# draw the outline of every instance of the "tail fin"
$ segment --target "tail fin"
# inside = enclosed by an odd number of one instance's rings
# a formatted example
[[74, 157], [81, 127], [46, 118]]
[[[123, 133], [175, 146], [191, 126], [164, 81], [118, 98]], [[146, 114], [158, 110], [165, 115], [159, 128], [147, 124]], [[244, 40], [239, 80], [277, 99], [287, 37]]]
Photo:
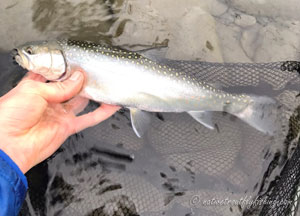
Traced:
[[268, 97], [258, 96], [251, 96], [251, 101], [250, 103], [245, 109], [238, 113], [231, 113], [247, 123], [258, 130], [262, 132], [270, 135], [274, 135], [279, 128], [278, 104], [272, 99]]

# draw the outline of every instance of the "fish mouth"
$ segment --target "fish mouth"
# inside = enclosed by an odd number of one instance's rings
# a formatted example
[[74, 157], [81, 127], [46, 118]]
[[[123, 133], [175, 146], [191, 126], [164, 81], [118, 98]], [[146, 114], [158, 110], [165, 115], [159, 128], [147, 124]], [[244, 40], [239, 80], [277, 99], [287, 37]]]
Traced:
[[23, 55], [19, 53], [21, 52], [17, 49], [13, 49], [12, 53], [11, 53], [14, 64], [20, 65], [22, 68], [27, 69], [26, 67], [28, 64], [28, 59]]
[[19, 65], [19, 64], [16, 59], [17, 58], [19, 58], [18, 51], [17, 49], [13, 49], [11, 53], [12, 59], [14, 64]]

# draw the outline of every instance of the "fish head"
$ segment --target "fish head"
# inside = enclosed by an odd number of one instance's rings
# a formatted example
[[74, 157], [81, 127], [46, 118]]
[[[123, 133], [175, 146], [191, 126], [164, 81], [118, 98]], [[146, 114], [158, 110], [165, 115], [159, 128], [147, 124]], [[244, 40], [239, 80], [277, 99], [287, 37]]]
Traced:
[[39, 41], [37, 42], [31, 42], [18, 47], [13, 51], [14, 60], [23, 68], [33, 72], [41, 75], [48, 80], [54, 81], [58, 81], [66, 79], [68, 75], [67, 72], [67, 66], [64, 55], [62, 49], [58, 43], [54, 41]]

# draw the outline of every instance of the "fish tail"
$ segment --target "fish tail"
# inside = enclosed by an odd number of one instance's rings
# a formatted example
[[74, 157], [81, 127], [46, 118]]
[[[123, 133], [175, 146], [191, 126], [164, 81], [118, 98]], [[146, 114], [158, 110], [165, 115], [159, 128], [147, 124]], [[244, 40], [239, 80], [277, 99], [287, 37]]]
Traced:
[[272, 99], [268, 97], [260, 96], [251, 96], [249, 105], [244, 109], [241, 111], [237, 113], [231, 113], [247, 123], [258, 130], [262, 132], [270, 135], [274, 135], [279, 128], [278, 108], [279, 108], [278, 104]]

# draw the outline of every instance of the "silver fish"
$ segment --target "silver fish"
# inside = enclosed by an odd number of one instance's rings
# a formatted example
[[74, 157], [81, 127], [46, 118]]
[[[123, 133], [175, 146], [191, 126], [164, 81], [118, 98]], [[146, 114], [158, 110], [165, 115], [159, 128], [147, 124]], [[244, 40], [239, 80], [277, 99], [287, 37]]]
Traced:
[[[16, 49], [17, 53], [15, 58], [19, 65], [43, 76], [50, 81], [61, 81], [69, 77], [73, 68], [80, 67], [86, 72], [87, 80], [81, 95], [95, 101], [124, 106], [130, 109], [132, 126], [137, 136], [142, 137], [150, 122], [149, 112], [186, 112], [199, 122], [210, 129], [214, 128], [211, 114], [215, 111], [227, 112], [241, 119], [260, 131], [268, 134], [273, 135], [278, 128], [277, 119], [274, 113], [276, 109], [276, 102], [269, 97], [239, 94], [229, 94], [201, 81], [195, 74], [187, 70], [173, 66], [172, 61], [164, 61], [154, 56], [151, 51], [132, 52], [115, 47], [71, 40], [59, 40], [55, 41], [45, 41], [28, 43]], [[184, 60], [176, 62], [180, 63], [185, 64]]]

